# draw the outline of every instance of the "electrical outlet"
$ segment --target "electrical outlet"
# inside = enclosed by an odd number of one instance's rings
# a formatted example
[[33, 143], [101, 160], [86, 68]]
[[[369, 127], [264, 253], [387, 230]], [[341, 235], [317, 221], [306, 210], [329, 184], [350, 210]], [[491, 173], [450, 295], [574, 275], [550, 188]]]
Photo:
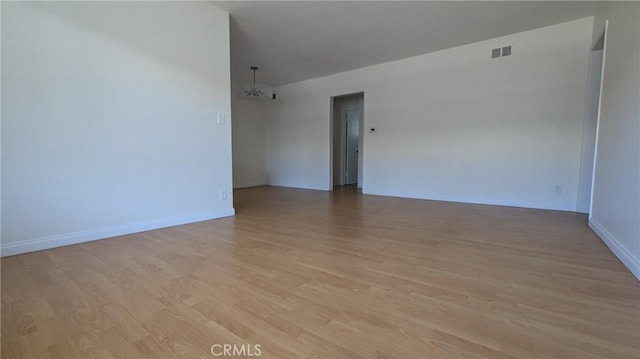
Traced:
[[378, 180], [377, 181], [377, 177], [373, 177], [372, 179], [372, 183], [375, 184], [377, 184]]
[[563, 186], [561, 183], [560, 185], [556, 185], [554, 188], [554, 193], [557, 195], [561, 195], [563, 191]]
[[218, 125], [224, 125], [226, 122], [226, 114], [219, 111], [217, 121]]
[[221, 189], [220, 192], [220, 200], [227, 200], [227, 190], [225, 189]]

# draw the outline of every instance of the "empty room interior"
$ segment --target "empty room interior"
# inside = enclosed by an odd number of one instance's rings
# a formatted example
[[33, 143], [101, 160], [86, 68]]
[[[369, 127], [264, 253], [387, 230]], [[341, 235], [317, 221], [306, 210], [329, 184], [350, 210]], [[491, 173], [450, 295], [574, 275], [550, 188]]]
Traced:
[[640, 1], [1, 1], [1, 157], [0, 168], [1, 358], [640, 358]]

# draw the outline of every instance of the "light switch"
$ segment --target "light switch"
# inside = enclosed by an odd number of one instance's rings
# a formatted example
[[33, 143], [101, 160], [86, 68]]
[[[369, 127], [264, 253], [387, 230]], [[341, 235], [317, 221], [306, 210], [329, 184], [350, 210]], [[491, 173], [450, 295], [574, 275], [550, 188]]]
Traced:
[[219, 112], [217, 121], [218, 125], [224, 125], [226, 122], [226, 117], [225, 113]]

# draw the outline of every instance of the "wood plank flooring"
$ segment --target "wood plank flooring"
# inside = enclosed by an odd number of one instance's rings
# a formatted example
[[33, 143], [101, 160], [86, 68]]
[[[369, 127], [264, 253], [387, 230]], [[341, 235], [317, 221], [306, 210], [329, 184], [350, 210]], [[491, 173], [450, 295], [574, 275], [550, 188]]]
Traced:
[[588, 228], [586, 216], [572, 213], [368, 196], [348, 190], [327, 192], [267, 187], [235, 190], [236, 216], [21, 255], [1, 259], [1, 358], [213, 358], [212, 344], [259, 344], [263, 358], [640, 358], [640, 284]]

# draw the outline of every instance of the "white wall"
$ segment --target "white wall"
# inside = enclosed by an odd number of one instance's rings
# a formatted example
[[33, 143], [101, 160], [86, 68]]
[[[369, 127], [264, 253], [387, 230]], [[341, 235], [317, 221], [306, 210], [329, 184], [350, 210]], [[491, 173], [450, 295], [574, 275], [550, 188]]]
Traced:
[[606, 41], [600, 113], [598, 128], [597, 145], [592, 208], [590, 224], [603, 240], [630, 270], [640, 279], [640, 103], [640, 27], [639, 22], [640, 4], [636, 2], [610, 4], [608, 9], [596, 18], [598, 24], [602, 24], [606, 18], [610, 21]]
[[233, 165], [233, 180], [234, 188], [249, 187], [263, 185], [268, 184], [265, 160], [266, 160], [265, 128], [264, 103], [244, 100], [233, 97], [232, 102]]
[[[231, 186], [231, 125], [217, 125], [217, 112], [230, 114], [229, 14], [205, 2], [2, 2], [2, 234], [2, 255], [6, 255], [233, 214]], [[229, 191], [227, 201], [220, 200], [220, 188]]]
[[[286, 87], [286, 99], [282, 98], [281, 91], [277, 89], [278, 99], [266, 106], [266, 163], [269, 185], [297, 187], [301, 188], [330, 190], [330, 136], [330, 102], [328, 97], [323, 101], [318, 101], [311, 93], [296, 92], [294, 84]], [[286, 114], [279, 115], [283, 110]], [[299, 88], [304, 91], [307, 89]]]
[[[570, 22], [392, 62], [283, 86], [277, 89], [279, 100], [267, 107], [267, 168], [271, 185], [328, 190], [330, 182], [330, 96], [364, 91], [365, 128], [376, 127], [378, 131], [374, 134], [364, 131], [364, 174], [363, 193], [576, 211], [589, 55], [592, 33], [593, 17]], [[514, 56], [495, 60], [489, 58], [491, 48], [509, 44], [514, 46]], [[556, 185], [563, 185], [563, 194], [555, 194]]]

